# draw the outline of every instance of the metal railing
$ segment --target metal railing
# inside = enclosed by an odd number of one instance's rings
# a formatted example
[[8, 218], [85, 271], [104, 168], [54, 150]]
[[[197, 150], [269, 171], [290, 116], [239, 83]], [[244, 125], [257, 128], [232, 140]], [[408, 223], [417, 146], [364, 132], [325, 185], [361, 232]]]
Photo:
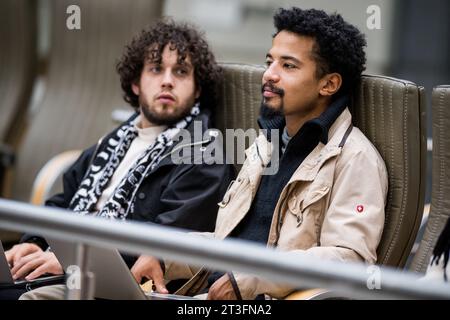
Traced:
[[99, 247], [113, 248], [130, 253], [151, 255], [176, 261], [180, 261], [194, 265], [204, 265], [215, 270], [233, 270], [255, 275], [281, 283], [287, 283], [294, 287], [320, 287], [334, 290], [349, 298], [414, 299], [450, 299], [450, 285], [446, 283], [418, 281], [419, 275], [390, 268], [380, 268], [380, 289], [368, 290], [369, 275], [367, 266], [360, 264], [321, 260], [307, 256], [278, 251], [255, 244], [233, 240], [220, 241], [192, 235], [166, 227], [140, 223], [112, 221], [93, 217], [76, 215], [65, 210], [36, 206], [8, 200], [0, 199], [0, 229], [4, 229], [28, 232]]

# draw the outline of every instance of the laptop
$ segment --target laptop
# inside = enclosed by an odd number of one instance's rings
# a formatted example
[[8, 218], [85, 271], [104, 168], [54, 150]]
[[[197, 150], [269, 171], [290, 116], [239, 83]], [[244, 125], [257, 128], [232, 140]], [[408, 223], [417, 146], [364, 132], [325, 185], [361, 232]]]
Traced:
[[[115, 249], [101, 248], [89, 245], [87, 269], [94, 274], [95, 291], [94, 296], [101, 299], [120, 300], [199, 300], [195, 298], [171, 294], [161, 294], [154, 292], [144, 292], [141, 287], [135, 280], [131, 272], [119, 252]], [[48, 238], [46, 236], [47, 241], [63, 267], [66, 271], [70, 267], [76, 266], [76, 252], [77, 244], [61, 240]]]
[[65, 275], [44, 275], [36, 279], [30, 280], [21, 279], [14, 281], [10, 271], [10, 267], [7, 261], [2, 243], [0, 242], [0, 288], [5, 289], [5, 288], [18, 289], [25, 288], [29, 290], [45, 285], [60, 284], [64, 283], [65, 279]]

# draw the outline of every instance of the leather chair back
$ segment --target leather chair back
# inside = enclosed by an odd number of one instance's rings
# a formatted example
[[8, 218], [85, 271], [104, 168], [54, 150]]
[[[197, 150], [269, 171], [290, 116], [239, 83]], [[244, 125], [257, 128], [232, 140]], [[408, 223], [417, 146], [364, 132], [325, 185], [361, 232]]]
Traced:
[[[387, 199], [385, 227], [378, 250], [378, 264], [403, 267], [411, 251], [422, 218], [424, 203], [426, 143], [424, 89], [411, 82], [382, 76], [364, 75], [359, 89], [353, 98], [351, 109], [355, 126], [361, 129], [372, 142], [385, 160], [389, 176], [389, 190]], [[238, 128], [245, 130], [249, 128], [258, 128], [256, 122], [261, 100], [261, 81], [264, 67], [252, 65], [234, 64], [222, 64], [225, 72], [225, 79], [222, 90], [222, 101], [216, 113], [216, 124], [219, 129]]]
[[378, 150], [386, 163], [389, 177], [389, 189], [387, 199], [385, 225], [381, 241], [377, 250], [379, 264], [400, 267], [404, 266], [413, 246], [423, 214], [424, 204], [426, 165], [426, 131], [424, 89], [411, 82], [382, 76], [364, 75], [362, 81], [360, 89], [353, 99], [352, 108], [353, 119], [355, 126], [359, 127], [372, 142]]
[[432, 136], [433, 140], [432, 163], [432, 182], [431, 205], [430, 211], [424, 233], [417, 251], [412, 260], [410, 270], [417, 272], [425, 272], [437, 240], [450, 216], [450, 122], [450, 85], [445, 85], [434, 88], [432, 94]]

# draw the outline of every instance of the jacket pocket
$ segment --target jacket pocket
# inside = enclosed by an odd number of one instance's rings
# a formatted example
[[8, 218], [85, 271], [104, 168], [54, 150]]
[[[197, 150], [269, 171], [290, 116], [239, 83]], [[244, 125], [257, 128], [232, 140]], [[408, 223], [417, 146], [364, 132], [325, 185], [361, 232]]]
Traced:
[[309, 191], [305, 198], [300, 201], [300, 209], [303, 213], [307, 208], [316, 203], [329, 193], [330, 189], [331, 188], [327, 185], [312, 189], [314, 190]]
[[249, 179], [247, 178], [243, 178], [239, 177], [235, 180], [232, 180], [229, 185], [225, 194], [221, 202], [218, 203], [219, 207], [224, 209], [237, 193], [249, 183]]
[[288, 202], [288, 206], [289, 212], [295, 216], [297, 224], [296, 225], [297, 228], [303, 224], [305, 215], [307, 211], [306, 210], [311, 207], [318, 202], [329, 193], [331, 187], [327, 186], [323, 186], [309, 191], [304, 197], [301, 195], [293, 195]]

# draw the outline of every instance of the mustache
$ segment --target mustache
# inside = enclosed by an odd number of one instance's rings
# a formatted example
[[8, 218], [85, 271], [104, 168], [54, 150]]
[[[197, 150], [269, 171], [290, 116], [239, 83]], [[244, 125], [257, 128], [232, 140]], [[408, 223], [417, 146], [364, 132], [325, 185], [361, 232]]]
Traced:
[[284, 91], [283, 89], [276, 87], [273, 83], [269, 81], [270, 82], [266, 82], [262, 87], [261, 92], [262, 93], [265, 91], [269, 91], [279, 95], [281, 98], [284, 97], [285, 92]]

